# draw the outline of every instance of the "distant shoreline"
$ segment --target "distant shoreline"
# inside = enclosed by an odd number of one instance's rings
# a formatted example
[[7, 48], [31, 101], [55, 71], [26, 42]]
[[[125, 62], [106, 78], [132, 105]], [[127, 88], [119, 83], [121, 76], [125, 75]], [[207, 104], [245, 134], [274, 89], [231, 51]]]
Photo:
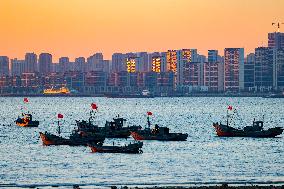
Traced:
[[[180, 95], [162, 96], [154, 96], [154, 98], [163, 98], [182, 97], [266, 97], [269, 95], [261, 94], [219, 94], [213, 93], [215, 94], [211, 94], [193, 93], [195, 94], [184, 95]], [[105, 97], [107, 96], [103, 94], [67, 94], [69, 95], [63, 94], [50, 95], [38, 94], [0, 94], [0, 97]], [[128, 95], [128, 97], [106, 97], [108, 98], [148, 98], [146, 97], [141, 96], [139, 97], [135, 96], [131, 97], [131, 95]]]

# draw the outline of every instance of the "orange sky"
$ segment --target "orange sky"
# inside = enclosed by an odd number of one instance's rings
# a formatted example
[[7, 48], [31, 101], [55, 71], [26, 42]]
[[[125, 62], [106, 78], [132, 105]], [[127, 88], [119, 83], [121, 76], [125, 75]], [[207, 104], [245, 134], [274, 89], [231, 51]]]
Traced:
[[111, 58], [112, 52], [163, 51], [168, 49], [197, 48], [200, 53], [207, 54], [207, 49], [218, 49], [222, 55], [224, 47], [244, 47], [246, 54], [254, 51], [255, 46], [267, 45], [267, 33], [275, 30], [271, 26], [272, 21], [284, 21], [284, 0], [0, 0], [0, 55], [7, 55], [11, 58], [23, 58], [26, 52], [34, 52], [38, 54], [42, 52], [51, 52], [54, 56], [53, 62], [57, 62], [59, 56], [68, 56], [72, 59], [79, 56], [88, 56], [96, 52], [103, 52], [106, 58]]

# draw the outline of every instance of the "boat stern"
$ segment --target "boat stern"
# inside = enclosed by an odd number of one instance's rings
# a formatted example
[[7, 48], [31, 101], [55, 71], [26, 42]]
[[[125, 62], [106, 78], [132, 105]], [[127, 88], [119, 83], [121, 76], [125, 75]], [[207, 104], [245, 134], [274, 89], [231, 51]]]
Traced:
[[144, 140], [144, 137], [142, 136], [137, 132], [131, 131], [130, 133], [132, 137], [136, 140]]

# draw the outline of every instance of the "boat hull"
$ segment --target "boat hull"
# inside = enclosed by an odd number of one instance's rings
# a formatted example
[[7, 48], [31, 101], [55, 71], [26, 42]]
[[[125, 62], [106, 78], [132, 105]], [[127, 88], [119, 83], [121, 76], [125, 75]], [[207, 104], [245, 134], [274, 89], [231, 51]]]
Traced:
[[139, 143], [130, 144], [126, 146], [105, 146], [93, 145], [89, 145], [90, 148], [93, 153], [126, 153], [133, 154], [142, 153], [141, 147], [142, 149], [143, 143], [141, 142], [137, 142]]
[[266, 130], [254, 131], [246, 131], [229, 127], [225, 125], [220, 124], [213, 124], [214, 127], [216, 131], [217, 136], [222, 137], [244, 137], [263, 138], [272, 138], [282, 134], [283, 130], [283, 128], [279, 127], [271, 128]]
[[22, 122], [14, 121], [17, 123], [15, 124], [21, 127], [38, 127], [39, 123], [39, 121], [30, 121], [26, 123]]
[[166, 135], [156, 135], [146, 132], [145, 133], [137, 131], [138, 132], [131, 132], [131, 136], [136, 140], [150, 140], [167, 141], [186, 141], [188, 136], [187, 134], [177, 133], [170, 133]]
[[48, 146], [51, 145], [61, 145], [80, 146], [86, 146], [90, 143], [94, 143], [95, 144], [99, 143], [103, 143], [105, 138], [104, 136], [94, 135], [80, 135], [74, 134], [76, 135], [71, 135], [70, 138], [64, 138], [60, 136], [55, 135], [48, 133], [44, 133], [40, 132], [40, 137], [42, 140], [43, 144]]

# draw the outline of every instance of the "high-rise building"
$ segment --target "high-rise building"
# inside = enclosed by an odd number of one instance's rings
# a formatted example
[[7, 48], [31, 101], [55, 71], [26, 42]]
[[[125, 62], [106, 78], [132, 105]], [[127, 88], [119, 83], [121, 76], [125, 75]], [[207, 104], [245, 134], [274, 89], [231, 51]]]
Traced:
[[224, 53], [224, 90], [227, 91], [236, 92], [240, 91], [244, 89], [244, 49], [242, 48], [225, 48]]
[[129, 73], [133, 73], [137, 71], [137, 67], [139, 63], [139, 58], [137, 57], [127, 57], [126, 60], [127, 72]]
[[59, 71], [62, 73], [64, 73], [68, 71], [71, 71], [71, 69], [69, 69], [69, 57], [60, 57], [59, 60]]
[[51, 72], [52, 56], [51, 54], [47, 53], [41, 53], [39, 56], [39, 70], [40, 74], [46, 75], [47, 74]]
[[[167, 69], [167, 53], [166, 52], [162, 52], [161, 51], [160, 56], [162, 60], [161, 65], [161, 72], [168, 72]], [[173, 74], [172, 71], [171, 74]]]
[[273, 76], [274, 84], [274, 88], [275, 90], [279, 90], [283, 92], [284, 90], [284, 49], [276, 49], [278, 50], [274, 50], [274, 63], [273, 61], [274, 67], [274, 72]]
[[[199, 64], [195, 64], [191, 66], [190, 64], [194, 62], [197, 63], [197, 53], [196, 49], [183, 49], [181, 50], [177, 50], [175, 51], [176, 61], [176, 81], [177, 85], [189, 85], [192, 83], [191, 80], [193, 77], [189, 74], [192, 74], [193, 73], [191, 69], [191, 67], [194, 71], [196, 69], [193, 67], [200, 66]], [[172, 71], [174, 70], [170, 70], [168, 71]], [[198, 74], [199, 76], [201, 75], [199, 74]]]
[[37, 55], [34, 53], [26, 53], [25, 56], [26, 68], [25, 72], [28, 73], [33, 73], [37, 72]]
[[153, 56], [152, 59], [151, 67], [151, 71], [159, 73], [161, 72], [161, 68], [162, 62], [163, 61], [161, 56]]
[[208, 62], [210, 63], [214, 63], [218, 62], [218, 50], [208, 50]]
[[84, 72], [85, 62], [85, 58], [83, 57], [77, 57], [79, 58], [75, 58], [75, 64], [74, 71], [83, 72]]
[[245, 60], [244, 67], [244, 91], [250, 92], [248, 91], [253, 91], [256, 89], [254, 88], [255, 82], [255, 54], [253, 53], [249, 53], [251, 54], [248, 54]]
[[268, 33], [268, 47], [276, 49], [279, 49], [284, 48], [284, 33], [276, 32], [272, 33]]
[[101, 69], [101, 65], [103, 61], [103, 54], [101, 53], [96, 53], [91, 56], [87, 58], [87, 64], [85, 68], [86, 73], [87, 72], [92, 71], [99, 71]]
[[150, 63], [149, 58], [149, 56], [147, 52], [139, 52], [140, 53], [137, 53], [138, 58], [139, 56], [139, 63], [137, 67], [137, 71], [140, 72], [149, 72], [150, 70], [149, 61]]
[[12, 59], [11, 62], [11, 75], [14, 76], [21, 76], [24, 72], [25, 74], [25, 70], [26, 64], [25, 60], [19, 60], [16, 58], [14, 59]]
[[127, 69], [125, 62], [126, 56], [124, 54], [120, 53], [114, 53], [112, 56], [112, 62], [111, 71], [113, 72], [117, 72], [126, 71]]
[[204, 81], [203, 85], [207, 87], [208, 87], [208, 91], [213, 92], [218, 92], [223, 91], [224, 87], [223, 88], [224, 78], [224, 65], [222, 61], [221, 62], [219, 58], [218, 51], [216, 50], [208, 50], [208, 62], [205, 62], [204, 65], [203, 69], [204, 77], [203, 81]]
[[[149, 72], [153, 70], [152, 68], [153, 64], [153, 57], [159, 57], [162, 55], [158, 52], [151, 52], [153, 53], [149, 53], [148, 56], [149, 57], [148, 68], [147, 72]], [[167, 62], [166, 65], [164, 66], [167, 66]], [[166, 54], [165, 52], [164, 54]], [[166, 58], [166, 55], [165, 56]]]
[[273, 67], [274, 53], [274, 49], [269, 47], [259, 47], [255, 49], [255, 84], [256, 90], [261, 91], [271, 91], [273, 88]]
[[168, 50], [167, 53], [166, 57], [167, 59], [167, 71], [171, 71], [175, 73], [176, 75], [177, 71], [177, 51], [175, 50]]
[[9, 58], [6, 56], [0, 56], [0, 76], [8, 76], [9, 74]]

